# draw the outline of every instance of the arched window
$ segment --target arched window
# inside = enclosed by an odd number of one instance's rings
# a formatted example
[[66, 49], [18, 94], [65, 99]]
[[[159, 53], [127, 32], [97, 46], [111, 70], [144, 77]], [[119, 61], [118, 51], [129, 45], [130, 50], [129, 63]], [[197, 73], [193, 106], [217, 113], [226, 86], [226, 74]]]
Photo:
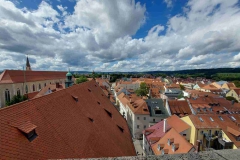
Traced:
[[33, 83], [33, 93], [35, 90], [35, 85]]
[[50, 83], [51, 85], [51, 82]]
[[10, 102], [10, 93], [8, 89], [6, 89], [5, 92], [5, 98], [6, 102]]
[[39, 90], [41, 90], [41, 84], [39, 84]]
[[21, 94], [19, 87], [17, 90], [17, 96], [20, 96]]
[[45, 82], [44, 87], [46, 87], [46, 83]]
[[28, 92], [28, 86], [26, 84], [25, 89], [26, 95]]

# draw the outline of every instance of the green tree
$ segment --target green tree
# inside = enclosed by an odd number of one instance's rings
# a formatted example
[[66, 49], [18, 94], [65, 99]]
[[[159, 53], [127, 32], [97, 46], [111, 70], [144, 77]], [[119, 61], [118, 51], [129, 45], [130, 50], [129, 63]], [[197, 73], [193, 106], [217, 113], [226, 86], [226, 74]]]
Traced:
[[236, 87], [240, 88], [240, 81], [236, 81], [238, 80], [232, 82], [234, 83]]
[[234, 98], [235, 97], [229, 96], [225, 98], [230, 101], [234, 100], [237, 104], [239, 102]]
[[149, 90], [149, 88], [145, 82], [144, 82], [140, 84], [140, 88], [135, 91], [135, 92], [137, 95], [138, 96], [146, 96], [148, 94]]
[[185, 87], [184, 86], [180, 84], [180, 88], [181, 90], [185, 90]]
[[6, 106], [9, 106], [23, 101], [27, 100], [27, 96], [23, 95], [25, 96], [18, 95], [14, 95], [12, 99], [11, 100], [6, 102]]
[[82, 83], [88, 81], [87, 77], [83, 75], [80, 75], [82, 76], [78, 76], [80, 77], [76, 79], [76, 82], [77, 84]]

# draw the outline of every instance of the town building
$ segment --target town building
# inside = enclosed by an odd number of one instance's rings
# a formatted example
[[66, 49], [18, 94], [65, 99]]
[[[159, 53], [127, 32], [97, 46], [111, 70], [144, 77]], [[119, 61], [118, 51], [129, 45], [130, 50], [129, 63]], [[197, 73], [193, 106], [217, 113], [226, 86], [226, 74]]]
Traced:
[[192, 114], [192, 112], [188, 103], [186, 100], [167, 100], [166, 103], [166, 108], [168, 111], [169, 115], [177, 115], [178, 117], [182, 117], [187, 116]]
[[64, 84], [66, 79], [66, 73], [68, 72], [50, 71], [33, 71], [31, 68], [30, 63], [27, 56], [26, 66], [26, 70], [6, 70], [1, 73], [0, 78], [0, 108], [5, 106], [7, 101], [10, 101], [14, 95], [28, 95], [31, 93], [40, 91], [43, 88], [49, 84], [56, 84], [54, 83]]
[[144, 149], [146, 155], [155, 155], [174, 154], [187, 153], [195, 151], [195, 149], [193, 145], [189, 143], [190, 138], [191, 128], [188, 124], [175, 115], [171, 115], [173, 116], [167, 118], [148, 128], [143, 131], [143, 151]]
[[207, 114], [203, 115], [192, 115], [184, 117], [181, 119], [183, 120], [191, 126], [190, 144], [191, 143], [195, 145], [199, 145], [199, 149], [202, 150], [206, 150], [210, 148], [217, 149], [215, 150], [228, 149], [235, 149], [240, 148], [240, 134], [239, 129], [240, 125], [240, 119], [239, 114], [212, 114], [210, 115]]
[[239, 103], [240, 101], [240, 88], [233, 88], [235, 89], [231, 89], [226, 95], [226, 97], [234, 97]]
[[131, 135], [125, 119], [121, 115], [111, 103], [102, 90], [94, 80], [76, 85], [36, 98], [31, 99], [5, 108], [0, 109], [0, 128], [1, 132], [0, 137], [1, 141], [0, 146], [0, 159], [64, 159], [87, 158], [114, 157], [131, 156], [135, 156], [136, 154], [133, 144]]

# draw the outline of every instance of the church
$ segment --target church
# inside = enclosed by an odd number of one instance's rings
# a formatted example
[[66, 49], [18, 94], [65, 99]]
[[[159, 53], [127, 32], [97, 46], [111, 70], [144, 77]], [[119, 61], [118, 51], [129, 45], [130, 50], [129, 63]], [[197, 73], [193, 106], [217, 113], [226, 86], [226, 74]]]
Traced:
[[43, 88], [49, 84], [54, 84], [56, 83], [69, 85], [68, 80], [69, 82], [68, 78], [66, 81], [67, 72], [53, 71], [32, 71], [30, 63], [28, 58], [27, 56], [26, 63], [26, 69], [24, 70], [4, 70], [0, 76], [0, 108], [6, 106], [6, 102], [11, 100], [11, 98], [15, 95], [23, 95], [38, 92]]

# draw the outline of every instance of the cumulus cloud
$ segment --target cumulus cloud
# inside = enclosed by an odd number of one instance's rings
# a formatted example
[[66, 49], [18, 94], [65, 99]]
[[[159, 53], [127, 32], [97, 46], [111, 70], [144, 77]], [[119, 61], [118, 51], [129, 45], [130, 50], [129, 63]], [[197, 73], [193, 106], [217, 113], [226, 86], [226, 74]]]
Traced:
[[172, 8], [173, 4], [172, 0], [164, 0], [164, 1], [169, 9], [171, 6]]
[[[223, 67], [240, 67], [239, 60], [240, 44], [240, 20], [240, 9], [236, 0], [201, 1], [197, 0], [189, 0], [181, 13], [169, 18], [167, 24], [158, 24], [152, 27], [148, 32], [146, 36], [138, 39], [133, 37], [145, 22], [147, 11], [145, 5], [133, 0], [123, 0], [119, 1], [105, 0], [77, 0], [73, 13], [67, 13], [67, 6], [57, 5], [55, 10], [51, 4], [46, 1], [42, 1], [36, 10], [30, 10], [26, 8], [18, 8], [10, 1], [0, 0], [0, 53], [2, 58], [0, 62], [0, 69], [11, 68], [21, 68], [25, 60], [25, 54], [28, 54], [31, 59], [33, 68], [37, 70], [65, 70], [69, 67], [79, 70], [122, 71], [170, 70], [174, 70], [194, 68]], [[172, 6], [172, 1], [165, 0], [168, 6]]]

